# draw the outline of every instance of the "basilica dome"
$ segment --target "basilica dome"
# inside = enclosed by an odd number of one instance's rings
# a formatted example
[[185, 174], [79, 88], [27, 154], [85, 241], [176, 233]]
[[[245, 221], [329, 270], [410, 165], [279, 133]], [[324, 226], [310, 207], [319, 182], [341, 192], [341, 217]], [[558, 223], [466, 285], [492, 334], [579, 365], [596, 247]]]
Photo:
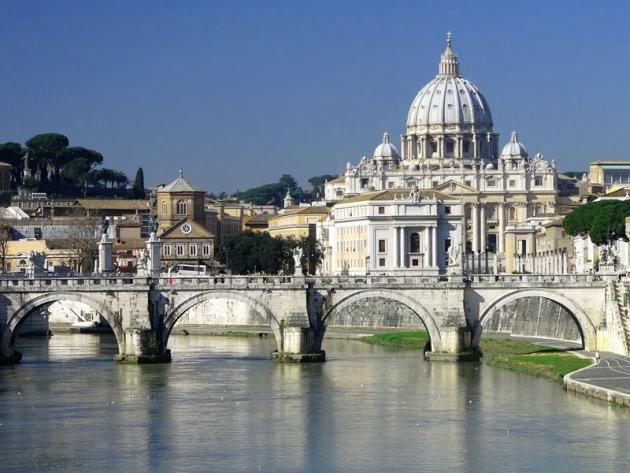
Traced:
[[493, 124], [490, 109], [486, 100], [477, 87], [459, 74], [459, 64], [457, 56], [453, 51], [451, 45], [451, 38], [449, 33], [446, 50], [441, 57], [438, 75], [421, 89], [413, 101], [410, 108], [407, 121], [408, 132], [412, 132], [418, 128], [434, 125], [450, 126], [455, 125], [462, 125], [480, 132], [486, 131], [491, 132]]
[[383, 134], [383, 142], [376, 147], [373, 154], [373, 158], [377, 160], [390, 161], [396, 161], [399, 159], [399, 155], [398, 151], [396, 147], [390, 143], [388, 131]]

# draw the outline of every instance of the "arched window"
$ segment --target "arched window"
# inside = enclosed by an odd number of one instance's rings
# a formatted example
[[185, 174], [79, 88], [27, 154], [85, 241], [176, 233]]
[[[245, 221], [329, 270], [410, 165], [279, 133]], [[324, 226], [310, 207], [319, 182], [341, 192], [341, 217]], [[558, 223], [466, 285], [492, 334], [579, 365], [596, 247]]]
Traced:
[[516, 218], [516, 209], [515, 207], [511, 207], [509, 210], [509, 219], [511, 220], [515, 220]]
[[184, 200], [178, 200], [176, 204], [176, 214], [179, 215], [186, 215], [188, 214], [187, 209], [187, 202]]
[[165, 215], [168, 213], [168, 206], [166, 201], [163, 201], [162, 204], [162, 214]]
[[413, 253], [419, 253], [420, 249], [420, 237], [418, 233], [413, 233], [410, 238], [410, 252]]

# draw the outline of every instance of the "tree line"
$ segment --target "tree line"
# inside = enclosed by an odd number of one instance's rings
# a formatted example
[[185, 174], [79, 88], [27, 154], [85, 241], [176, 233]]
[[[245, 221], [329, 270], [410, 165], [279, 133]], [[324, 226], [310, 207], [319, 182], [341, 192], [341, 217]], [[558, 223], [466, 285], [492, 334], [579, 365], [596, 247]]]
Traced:
[[[231, 197], [242, 201], [249, 202], [256, 205], [274, 205], [278, 207], [282, 207], [287, 190], [296, 203], [303, 202], [310, 202], [324, 198], [324, 185], [326, 181], [336, 178], [338, 176], [327, 174], [313, 177], [308, 180], [312, 187], [310, 190], [306, 190], [299, 186], [295, 178], [288, 174], [284, 174], [274, 183], [270, 183], [248, 189], [249, 190], [234, 193]], [[218, 197], [226, 195], [222, 192]]]
[[[71, 146], [68, 137], [58, 133], [46, 133], [34, 136], [26, 141], [23, 147], [20, 143], [8, 142], [0, 144], [0, 161], [11, 164], [11, 187], [13, 191], [23, 187], [57, 195], [74, 195], [85, 194], [88, 187], [98, 190], [111, 190], [126, 191], [130, 179], [122, 171], [101, 167], [104, 160], [103, 155], [97, 151], [80, 146]], [[142, 169], [137, 172], [132, 191], [133, 197], [144, 198], [145, 193]]]
[[218, 258], [232, 274], [254, 274], [259, 273], [271, 275], [284, 274], [294, 274], [295, 268], [294, 251], [299, 249], [301, 267], [297, 272], [303, 274], [314, 274], [324, 258], [324, 252], [319, 242], [314, 237], [304, 237], [299, 239], [279, 237], [273, 237], [266, 233], [256, 233], [247, 231], [243, 233], [226, 236], [218, 254]]

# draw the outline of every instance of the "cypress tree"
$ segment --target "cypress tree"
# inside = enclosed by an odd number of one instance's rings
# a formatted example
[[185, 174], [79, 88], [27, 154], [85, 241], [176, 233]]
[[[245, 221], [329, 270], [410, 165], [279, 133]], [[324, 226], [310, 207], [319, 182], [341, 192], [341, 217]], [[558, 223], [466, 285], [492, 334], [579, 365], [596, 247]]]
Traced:
[[133, 188], [133, 194], [135, 198], [145, 198], [144, 176], [142, 167], [139, 167], [136, 173], [134, 180], [132, 190]]

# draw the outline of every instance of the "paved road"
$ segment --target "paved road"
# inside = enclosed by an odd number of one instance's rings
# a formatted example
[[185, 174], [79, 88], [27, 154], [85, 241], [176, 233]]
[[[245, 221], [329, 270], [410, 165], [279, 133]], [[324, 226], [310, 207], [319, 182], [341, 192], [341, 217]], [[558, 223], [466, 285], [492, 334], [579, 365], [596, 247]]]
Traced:
[[[579, 372], [571, 375], [572, 379], [593, 385], [621, 392], [630, 395], [630, 358], [607, 352], [600, 352], [600, 359], [599, 363], [586, 368]], [[588, 358], [595, 359], [595, 353], [581, 350], [579, 344], [572, 342], [568, 342], [550, 339], [523, 337], [512, 337], [514, 339], [566, 349], [574, 351], [576, 355]]]
[[[621, 392], [630, 395], [630, 358], [606, 352], [600, 352], [600, 362], [583, 370], [570, 376], [572, 379], [605, 388]], [[589, 356], [594, 356], [591, 352], [579, 352]]]

